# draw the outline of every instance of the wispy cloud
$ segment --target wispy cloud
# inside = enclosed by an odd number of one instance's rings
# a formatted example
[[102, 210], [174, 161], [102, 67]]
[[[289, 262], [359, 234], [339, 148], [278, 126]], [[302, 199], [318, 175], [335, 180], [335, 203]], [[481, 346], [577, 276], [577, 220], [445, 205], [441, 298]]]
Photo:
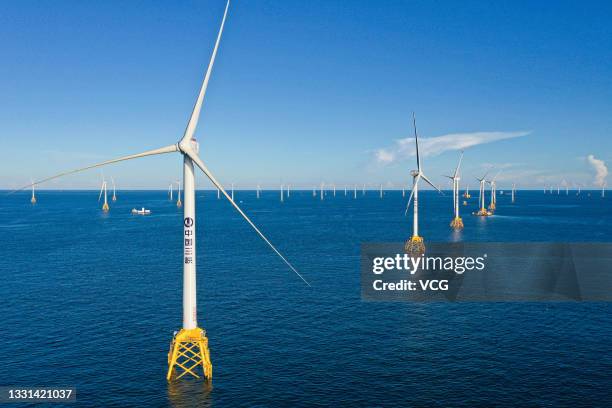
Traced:
[[608, 169], [604, 161], [596, 158], [591, 154], [586, 157], [588, 162], [592, 166], [595, 171], [595, 177], [594, 184], [601, 187], [605, 186], [605, 180], [608, 174]]
[[[467, 149], [474, 146], [528, 135], [530, 131], [515, 131], [513, 132], [485, 132], [457, 133], [428, 138], [420, 138], [419, 143], [420, 153], [423, 157], [430, 156], [435, 156], [447, 151]], [[381, 164], [388, 164], [405, 159], [416, 154], [414, 139], [413, 137], [396, 140], [394, 146], [387, 148], [380, 148], [374, 151], [375, 160]]]

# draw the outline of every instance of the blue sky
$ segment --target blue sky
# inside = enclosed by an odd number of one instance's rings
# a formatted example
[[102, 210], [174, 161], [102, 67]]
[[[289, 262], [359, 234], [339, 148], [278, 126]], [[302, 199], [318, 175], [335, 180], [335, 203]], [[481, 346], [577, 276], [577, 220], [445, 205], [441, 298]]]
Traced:
[[[455, 166], [460, 148], [466, 146], [464, 180], [472, 179], [491, 164], [502, 170], [499, 186], [515, 181], [522, 188], [567, 182], [593, 187], [597, 167], [601, 176], [612, 160], [612, 3], [607, 2], [423, 1], [233, 1], [197, 133], [203, 159], [224, 184], [248, 189], [257, 183], [274, 188], [283, 182], [307, 188], [319, 183], [387, 185], [396, 187], [410, 183], [409, 170], [416, 166], [410, 142], [412, 110], [416, 112], [419, 132], [425, 146], [424, 171], [436, 183]], [[70, 168], [170, 144], [182, 135], [208, 61], [223, 10], [224, 0], [183, 2], [93, 2], [71, 1], [3, 2], [0, 18], [0, 140], [0, 188], [12, 188]], [[123, 188], [164, 188], [181, 174], [181, 162], [178, 154], [147, 158], [104, 169]], [[100, 171], [92, 171], [47, 184], [47, 188], [98, 188]], [[210, 186], [199, 176], [198, 185], [203, 188]]]

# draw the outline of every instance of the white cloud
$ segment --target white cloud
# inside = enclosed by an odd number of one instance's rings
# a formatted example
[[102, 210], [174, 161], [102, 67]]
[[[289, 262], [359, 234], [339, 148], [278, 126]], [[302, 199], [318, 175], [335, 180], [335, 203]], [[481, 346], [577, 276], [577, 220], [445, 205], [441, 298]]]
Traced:
[[604, 161], [596, 158], [592, 154], [587, 156], [588, 163], [592, 166], [595, 171], [595, 177], [594, 184], [601, 187], [605, 186], [605, 180], [608, 174], [608, 169]]
[[[525, 131], [516, 131], [514, 132], [487, 132], [457, 133], [428, 138], [421, 138], [419, 142], [420, 153], [423, 157], [430, 156], [435, 156], [447, 151], [456, 150], [463, 150], [478, 145], [506, 139], [510, 139], [527, 135], [531, 132]], [[394, 146], [390, 148], [380, 148], [375, 151], [375, 157], [376, 161], [382, 164], [389, 164], [396, 161], [405, 159], [416, 154], [414, 138], [408, 138], [396, 140]]]

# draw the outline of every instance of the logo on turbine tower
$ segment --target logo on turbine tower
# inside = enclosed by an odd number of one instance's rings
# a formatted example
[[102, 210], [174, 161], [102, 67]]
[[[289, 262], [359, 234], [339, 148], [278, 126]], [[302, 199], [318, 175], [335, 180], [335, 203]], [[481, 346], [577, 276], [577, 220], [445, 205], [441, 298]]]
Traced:
[[189, 228], [193, 226], [193, 219], [190, 217], [186, 217], [184, 221], [184, 226]]

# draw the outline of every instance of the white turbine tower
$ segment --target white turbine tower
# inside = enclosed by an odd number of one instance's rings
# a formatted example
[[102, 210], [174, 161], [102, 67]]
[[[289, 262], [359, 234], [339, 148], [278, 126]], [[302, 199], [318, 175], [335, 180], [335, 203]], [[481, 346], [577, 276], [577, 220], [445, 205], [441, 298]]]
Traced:
[[380, 187], [380, 197], [382, 200], [383, 196], [383, 185], [381, 182]]
[[287, 194], [287, 198], [290, 198], [290, 184], [287, 184], [286, 190]]
[[514, 205], [515, 201], [515, 183], [513, 183], [512, 188], [511, 197], [511, 201]]
[[479, 182], [480, 183], [479, 190], [479, 209], [477, 213], [474, 215], [483, 216], [488, 216], [493, 215], [486, 209], [485, 198], [485, 183], [487, 182], [486, 177], [488, 173], [488, 170], [483, 176], [482, 178], [476, 178]]
[[322, 181], [320, 189], [320, 199], [323, 200], [324, 200], [324, 184]]
[[99, 202], [102, 196], [103, 193], [104, 195], [104, 203], [102, 207], [103, 212], [108, 212], [110, 208], [109, 207], [108, 203], [107, 190], [107, 182], [103, 179], [99, 196], [98, 202]]
[[413, 177], [413, 187], [407, 203], [405, 214], [406, 214], [414, 197], [413, 208], [413, 232], [412, 236], [405, 244], [405, 251], [410, 254], [423, 254], [425, 251], [424, 239], [419, 235], [418, 210], [418, 184], [421, 178], [440, 193], [442, 192], [427, 178], [423, 172], [419, 153], [418, 140], [418, 135], [416, 125], [416, 120], [413, 112], [413, 124], [414, 130], [416, 151], [417, 169], [412, 171], [411, 174]]
[[344, 195], [347, 196], [347, 187], [345, 184], [344, 191]]
[[362, 196], [365, 196], [366, 189], [366, 185], [364, 184], [363, 183], [362, 192]]
[[260, 186], [261, 185], [257, 184], [256, 193], [257, 199], [261, 198], [260, 197]]
[[453, 201], [454, 217], [450, 224], [451, 227], [455, 229], [462, 229], [464, 226], [463, 222], [459, 214], [459, 182], [460, 178], [459, 175], [460, 167], [464, 153], [462, 151], [460, 157], [457, 167], [455, 171], [452, 176], [445, 176], [452, 181], [453, 189]]
[[336, 186], [337, 185], [333, 184], [333, 197], [336, 197]]
[[492, 179], [489, 183], [491, 187], [490, 196], [490, 201], [489, 210], [492, 212], [496, 210], [496, 179], [499, 175], [501, 173], [501, 169]]
[[357, 187], [355, 183], [354, 188], [354, 199], [358, 198], [357, 197]]
[[[198, 326], [196, 300], [196, 228], [194, 164], [204, 173], [243, 218], [276, 254], [281, 258], [283, 262], [307, 284], [309, 284], [257, 227], [235, 202], [209, 170], [199, 156], [199, 146], [194, 136], [224, 25], [229, 5], [228, 0], [210, 61], [191, 115], [184, 133], [178, 142], [164, 147], [103, 162], [50, 177], [33, 183], [37, 184], [69, 174], [114, 163], [148, 156], [178, 152], [183, 158], [184, 210], [183, 226], [184, 230], [182, 240], [184, 248], [183, 255], [183, 321], [182, 328], [173, 338], [168, 358], [169, 365], [166, 379], [170, 380], [175, 370], [178, 378], [188, 374], [199, 377], [196, 371], [201, 367], [204, 377], [212, 378], [212, 368], [205, 331]], [[179, 376], [179, 368], [184, 370]]]
[[217, 187], [217, 199], [220, 199], [220, 191]]
[[32, 190], [31, 200], [30, 200], [32, 204], [36, 204], [37, 202], [37, 200], [35, 194], [35, 189], [33, 180], [31, 179], [32, 186], [31, 190]]
[[280, 201], [283, 202], [284, 202], [284, 187], [281, 183], [280, 190]]
[[113, 176], [111, 178], [113, 189], [112, 201], [115, 202], [117, 200], [116, 193], [116, 187]]
[[231, 183], [231, 198], [233, 202], [234, 199], [234, 183]]
[[181, 185], [180, 180], [177, 180], [176, 182], [178, 186], [178, 197], [176, 205], [178, 208], [182, 207], [181, 194]]
[[171, 201], [173, 201], [173, 183], [170, 183], [168, 191], [169, 195], [170, 202]]

